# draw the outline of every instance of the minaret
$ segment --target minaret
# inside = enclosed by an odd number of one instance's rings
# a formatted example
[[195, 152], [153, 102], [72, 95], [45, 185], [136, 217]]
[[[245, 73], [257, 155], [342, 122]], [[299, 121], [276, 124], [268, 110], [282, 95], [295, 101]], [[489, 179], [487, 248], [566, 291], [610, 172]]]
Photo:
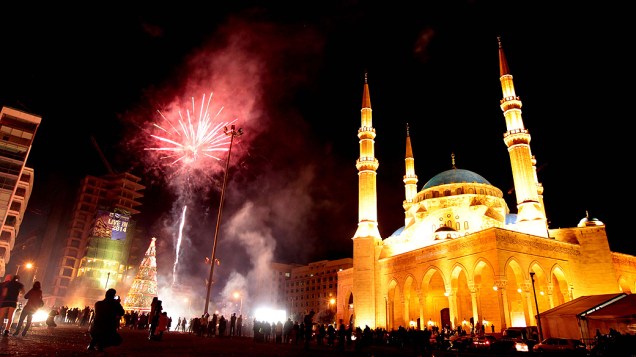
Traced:
[[361, 115], [361, 126], [358, 131], [360, 150], [360, 156], [356, 163], [359, 179], [359, 222], [354, 238], [361, 237], [375, 237], [380, 239], [380, 235], [378, 230], [377, 213], [376, 177], [379, 164], [378, 160], [374, 157], [374, 139], [376, 135], [375, 130], [372, 125], [372, 111], [366, 72], [363, 93]]
[[531, 153], [530, 144], [531, 137], [528, 131], [524, 126], [521, 113], [522, 104], [514, 89], [513, 77], [510, 73], [502, 46], [501, 40], [498, 36], [499, 50], [500, 78], [503, 95], [500, 106], [504, 114], [507, 130], [504, 134], [504, 141], [508, 149], [510, 158], [517, 204], [517, 226], [519, 230], [526, 233], [544, 237], [548, 236], [546, 215], [542, 197], [543, 187], [538, 181], [536, 173], [536, 160]]
[[358, 227], [353, 238], [353, 283], [352, 290], [354, 298], [355, 320], [355, 326], [376, 326], [376, 307], [378, 303], [378, 298], [375, 287], [376, 283], [376, 261], [381, 248], [382, 240], [378, 229], [377, 214], [376, 173], [379, 163], [374, 154], [374, 139], [376, 135], [375, 130], [372, 125], [372, 112], [366, 72], [363, 93], [361, 115], [361, 126], [358, 131], [360, 150], [360, 156], [356, 163], [359, 179], [359, 218]]
[[417, 194], [417, 185], [418, 179], [414, 169], [414, 160], [411, 143], [408, 122], [406, 128], [406, 144], [405, 167], [405, 174], [403, 180], [405, 184], [405, 200], [403, 203], [404, 210], [407, 211], [412, 206], [414, 201]]

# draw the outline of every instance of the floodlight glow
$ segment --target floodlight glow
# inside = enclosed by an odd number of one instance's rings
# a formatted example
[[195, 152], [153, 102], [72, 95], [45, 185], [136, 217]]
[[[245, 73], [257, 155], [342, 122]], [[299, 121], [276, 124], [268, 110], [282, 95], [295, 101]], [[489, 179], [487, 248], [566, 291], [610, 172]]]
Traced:
[[32, 322], [36, 323], [38, 322], [42, 322], [47, 320], [49, 314], [45, 310], [41, 309], [34, 313], [32, 318]]
[[270, 308], [256, 308], [254, 316], [257, 321], [265, 321], [269, 323], [275, 322], [280, 322], [284, 323], [287, 319], [285, 310], [278, 310]]

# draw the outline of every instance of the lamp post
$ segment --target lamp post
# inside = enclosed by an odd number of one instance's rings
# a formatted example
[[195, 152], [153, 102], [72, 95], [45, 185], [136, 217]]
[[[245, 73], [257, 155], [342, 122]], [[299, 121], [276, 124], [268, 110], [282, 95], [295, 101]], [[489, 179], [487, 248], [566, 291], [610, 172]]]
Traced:
[[389, 329], [389, 317], [388, 304], [388, 300], [387, 296], [384, 296], [385, 304], [385, 326], [388, 331]]
[[[33, 268], [34, 266], [34, 264], [30, 262], [24, 264], [24, 268], [29, 270]], [[18, 263], [15, 275], [19, 275], [18, 274], [22, 265]], [[36, 271], [37, 273], [37, 270]]]
[[542, 330], [540, 316], [538, 303], [536, 294], [534, 276], [535, 276], [535, 272], [530, 272], [531, 279], [532, 283], [534, 299], [537, 312], [537, 321], [539, 336], [539, 342], [543, 340]]
[[242, 297], [240, 293], [238, 292], [234, 292], [234, 298], [240, 300], [239, 315], [242, 315]]
[[221, 193], [219, 206], [214, 237], [209, 276], [207, 282], [207, 289], [204, 313], [207, 314], [209, 305], [212, 281], [213, 278], [215, 257], [219, 230], [221, 219], [225, 191], [227, 183], [230, 159], [231, 152], [234, 138], [243, 134], [242, 128], [236, 129], [234, 124], [229, 130], [226, 126], [224, 129], [226, 135], [230, 136], [230, 142], [226, 164], [224, 178]]

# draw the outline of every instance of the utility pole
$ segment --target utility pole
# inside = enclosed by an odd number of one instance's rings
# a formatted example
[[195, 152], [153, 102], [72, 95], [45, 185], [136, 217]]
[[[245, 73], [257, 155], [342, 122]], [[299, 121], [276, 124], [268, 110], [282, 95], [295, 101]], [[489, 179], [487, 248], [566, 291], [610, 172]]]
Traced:
[[235, 137], [237, 137], [243, 134], [242, 128], [237, 128], [232, 124], [229, 130], [226, 126], [224, 130], [226, 135], [230, 136], [230, 142], [226, 164], [223, 183], [221, 191], [220, 200], [216, 225], [213, 241], [213, 248], [211, 258], [209, 277], [207, 281], [207, 286], [206, 299], [204, 309], [204, 314], [208, 313], [209, 304], [210, 300], [211, 286], [213, 282], [214, 265], [216, 257], [217, 243], [219, 231], [224, 200], [225, 191], [226, 189], [228, 176], [230, 159], [233, 142]]

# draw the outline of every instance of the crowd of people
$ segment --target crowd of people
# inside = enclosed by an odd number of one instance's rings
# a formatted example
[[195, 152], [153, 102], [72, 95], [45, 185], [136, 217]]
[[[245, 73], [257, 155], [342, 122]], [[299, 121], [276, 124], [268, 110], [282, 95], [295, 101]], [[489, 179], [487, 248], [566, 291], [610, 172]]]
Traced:
[[[338, 324], [318, 323], [313, 322], [315, 313], [312, 309], [301, 321], [286, 320], [273, 322], [253, 320], [244, 325], [244, 317], [233, 312], [228, 319], [222, 314], [215, 313], [211, 316], [206, 313], [201, 316], [188, 319], [182, 316], [178, 318], [174, 331], [193, 334], [203, 337], [251, 337], [257, 342], [300, 344], [307, 349], [312, 345], [325, 345], [343, 351], [352, 347], [358, 350], [374, 345], [394, 345], [402, 348], [411, 346], [419, 352], [443, 346], [443, 341], [455, 334], [466, 333], [461, 328], [456, 331], [449, 328], [441, 329], [406, 329], [402, 327], [395, 331], [387, 331], [381, 328], [374, 329], [358, 327], [354, 329], [352, 325], [345, 325], [341, 319]], [[121, 345], [123, 339], [119, 333], [121, 328], [140, 329], [147, 330], [149, 341], [162, 341], [164, 333], [172, 328], [172, 319], [163, 308], [162, 302], [157, 296], [153, 299], [149, 312], [125, 311], [115, 289], [106, 289], [104, 299], [96, 302], [94, 307], [72, 308], [65, 306], [51, 308], [46, 324], [50, 328], [56, 327], [57, 323], [74, 324], [88, 327], [90, 338], [88, 350], [102, 351], [108, 347]], [[0, 331], [4, 336], [26, 336], [32, 323], [33, 315], [44, 305], [41, 283], [34, 280], [32, 287], [27, 291], [17, 275], [8, 274], [0, 285], [0, 321], [3, 325]], [[621, 345], [626, 339], [612, 328], [606, 336], [597, 331], [593, 352], [598, 356], [610, 355], [614, 345]], [[14, 331], [11, 332], [15, 311], [20, 311]], [[27, 301], [23, 307], [19, 302], [20, 296]], [[478, 331], [483, 335], [484, 329], [475, 328], [471, 333]]]
[[[107, 347], [120, 345], [123, 341], [119, 331], [122, 327], [134, 329], [143, 329], [148, 331], [148, 339], [152, 341], [161, 341], [165, 332], [171, 329], [172, 319], [163, 309], [162, 302], [157, 296], [153, 299], [149, 312], [125, 311], [115, 289], [106, 289], [103, 299], [95, 303], [94, 307], [72, 308], [65, 306], [52, 306], [46, 324], [50, 328], [55, 328], [58, 323], [73, 324], [80, 326], [87, 326], [90, 338], [87, 350], [103, 351]], [[292, 322], [291, 317], [285, 322], [270, 322], [254, 320], [245, 325], [243, 316], [232, 313], [228, 319], [222, 314], [204, 315], [188, 319], [179, 317], [176, 326], [175, 331], [209, 337], [247, 337], [250, 331], [256, 341], [282, 343], [301, 343], [308, 349], [312, 340], [319, 344], [336, 345], [344, 349], [345, 343], [351, 343], [353, 330], [341, 323], [338, 328], [333, 324], [317, 324], [313, 322], [314, 312], [310, 311], [301, 322]], [[10, 335], [15, 312], [19, 305], [20, 296], [27, 301], [21, 309], [19, 318], [12, 336], [26, 335], [32, 323], [33, 316], [44, 304], [41, 284], [38, 280], [34, 282], [32, 288], [25, 292], [25, 287], [19, 280], [19, 276], [8, 274], [0, 289], [0, 322], [4, 322], [1, 331], [5, 336]]]

